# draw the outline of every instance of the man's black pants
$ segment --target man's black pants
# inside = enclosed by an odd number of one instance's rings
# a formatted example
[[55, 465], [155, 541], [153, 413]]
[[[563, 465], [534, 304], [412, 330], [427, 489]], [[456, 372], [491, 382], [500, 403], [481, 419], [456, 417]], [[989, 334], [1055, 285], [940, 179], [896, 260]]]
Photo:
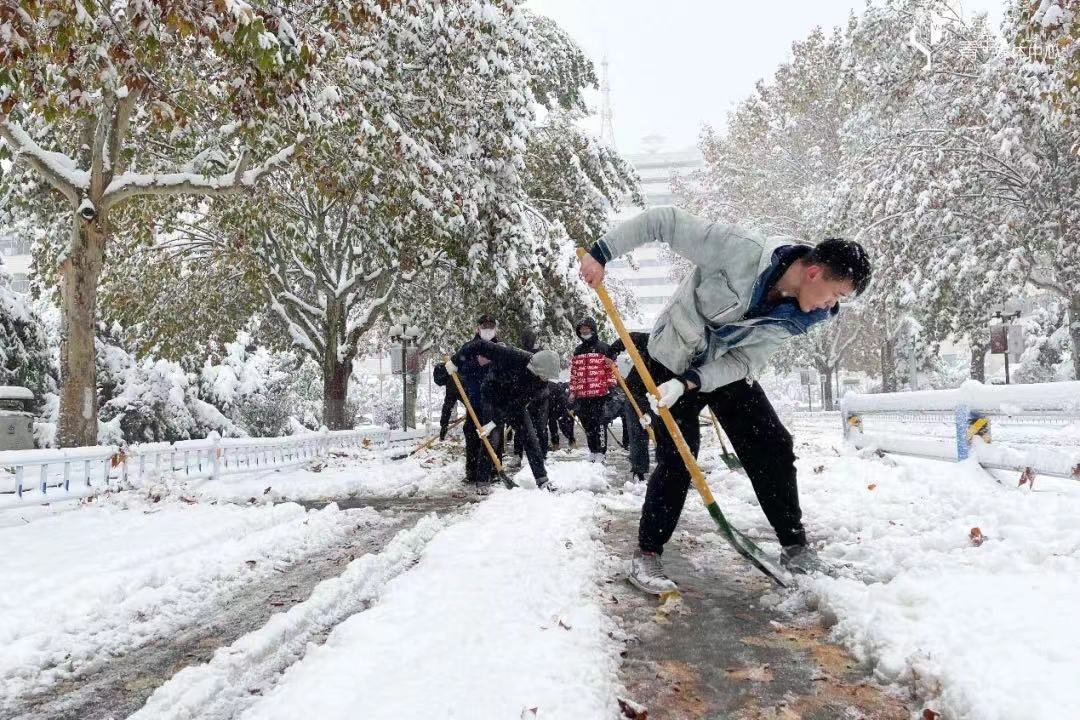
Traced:
[[550, 445], [556, 445], [560, 444], [559, 435], [560, 431], [570, 443], [575, 443], [574, 420], [565, 410], [561, 413], [549, 412], [549, 418], [548, 416]]
[[[544, 455], [537, 437], [528, 408], [520, 408], [508, 413], [502, 418], [509, 427], [513, 430], [515, 442], [519, 439], [524, 445], [523, 449], [535, 479], [547, 478], [544, 462]], [[492, 441], [501, 459], [504, 439], [504, 423], [500, 424], [489, 437]]]
[[[541, 454], [546, 458], [549, 448], [548, 424], [547, 420], [549, 415], [549, 401], [546, 393], [542, 396], [531, 400], [526, 407]], [[524, 436], [515, 429], [513, 444], [514, 448], [514, 454], [520, 457], [524, 454]]]
[[578, 416], [586, 433], [588, 448], [591, 453], [606, 453], [606, 443], [605, 426], [602, 421], [603, 409], [607, 396], [592, 398], [581, 398], [577, 400]]
[[[694, 456], [698, 454], [700, 443], [699, 413], [706, 405], [712, 409], [732, 444], [750, 479], [759, 502], [782, 545], [805, 544], [805, 533], [801, 520], [792, 437], [783, 425], [759, 384], [740, 380], [707, 393], [689, 391], [671, 408], [672, 414]], [[642, 551], [660, 553], [676, 528], [690, 485], [690, 476], [664, 423], [654, 414], [653, 423], [657, 444], [657, 465], [649, 479], [639, 527], [639, 544]], [[657, 385], [673, 377], [671, 372], [655, 361], [647, 359]]]

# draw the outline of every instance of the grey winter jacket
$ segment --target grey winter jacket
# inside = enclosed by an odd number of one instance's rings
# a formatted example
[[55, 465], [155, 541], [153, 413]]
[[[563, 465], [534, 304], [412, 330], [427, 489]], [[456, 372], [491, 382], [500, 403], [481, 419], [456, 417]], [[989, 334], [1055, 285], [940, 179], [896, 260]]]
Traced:
[[647, 347], [650, 355], [678, 376], [693, 379], [704, 393], [742, 379], [751, 381], [765, 369], [771, 356], [787, 338], [806, 331], [810, 324], [800, 318], [768, 316], [745, 319], [759, 278], [770, 266], [777, 247], [800, 244], [792, 238], [768, 238], [739, 226], [714, 223], [669, 206], [650, 209], [610, 230], [592, 249], [591, 254], [603, 263], [649, 242], [662, 242], [696, 266], [680, 285], [662, 310], [651, 333]]

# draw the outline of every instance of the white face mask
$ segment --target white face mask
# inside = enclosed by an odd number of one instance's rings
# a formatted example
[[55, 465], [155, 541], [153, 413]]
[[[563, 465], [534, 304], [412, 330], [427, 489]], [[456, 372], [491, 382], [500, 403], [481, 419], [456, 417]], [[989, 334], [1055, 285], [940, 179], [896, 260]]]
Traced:
[[586, 342], [588, 341], [593, 337], [592, 333], [583, 333], [579, 335], [581, 336], [582, 341]]
[[479, 334], [482, 340], [491, 341], [496, 335], [496, 329], [479, 329]]

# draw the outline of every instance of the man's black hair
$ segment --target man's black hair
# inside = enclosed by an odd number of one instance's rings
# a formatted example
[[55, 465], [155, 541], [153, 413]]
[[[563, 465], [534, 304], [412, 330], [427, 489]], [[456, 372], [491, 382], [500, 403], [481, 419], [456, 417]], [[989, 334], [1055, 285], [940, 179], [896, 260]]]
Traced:
[[828, 238], [817, 245], [802, 259], [805, 264], [818, 264], [824, 266], [830, 279], [848, 280], [852, 282], [856, 295], [861, 295], [870, 283], [872, 271], [871, 263], [866, 252], [858, 242], [836, 238]]

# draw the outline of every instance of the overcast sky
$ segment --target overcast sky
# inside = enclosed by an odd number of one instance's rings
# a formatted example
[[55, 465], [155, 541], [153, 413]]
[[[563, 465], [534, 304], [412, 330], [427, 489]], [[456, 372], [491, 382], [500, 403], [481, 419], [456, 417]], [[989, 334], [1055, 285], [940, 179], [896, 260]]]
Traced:
[[[787, 57], [792, 42], [805, 37], [815, 26], [831, 27], [845, 23], [850, 11], [862, 9], [865, 3], [851, 0], [779, 0], [737, 3], [730, 0], [527, 0], [528, 7], [557, 21], [598, 64], [604, 55], [608, 56], [616, 145], [624, 154], [643, 151], [642, 139], [652, 133], [664, 136], [663, 149], [675, 150], [696, 144], [702, 123], [722, 127], [728, 112], [752, 91], [756, 80], [770, 75]], [[999, 25], [1005, 0], [961, 0], [965, 15], [986, 11], [994, 28]], [[598, 94], [591, 103], [598, 114], [600, 101]], [[599, 131], [598, 116], [588, 126]]]

